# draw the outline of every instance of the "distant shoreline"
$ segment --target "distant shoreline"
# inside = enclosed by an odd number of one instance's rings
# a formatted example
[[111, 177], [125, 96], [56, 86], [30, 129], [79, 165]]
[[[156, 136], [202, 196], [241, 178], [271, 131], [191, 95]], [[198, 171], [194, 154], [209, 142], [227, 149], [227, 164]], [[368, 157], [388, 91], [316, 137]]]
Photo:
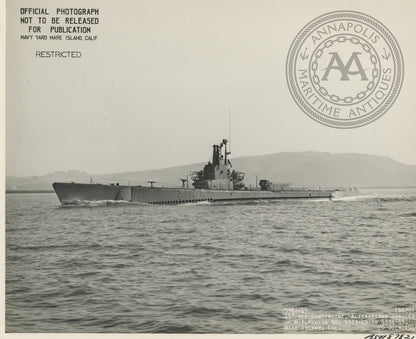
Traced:
[[14, 194], [31, 193], [54, 193], [54, 190], [6, 190], [5, 194]]

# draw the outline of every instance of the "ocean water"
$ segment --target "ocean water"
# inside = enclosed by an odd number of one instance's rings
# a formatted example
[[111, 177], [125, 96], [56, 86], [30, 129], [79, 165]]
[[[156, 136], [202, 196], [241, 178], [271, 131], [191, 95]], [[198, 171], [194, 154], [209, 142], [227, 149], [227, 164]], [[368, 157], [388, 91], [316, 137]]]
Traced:
[[73, 207], [62, 207], [54, 194], [6, 194], [6, 332], [29, 332], [206, 333], [343, 333], [416, 332], [416, 263], [416, 189], [363, 189], [358, 196], [338, 199], [259, 201], [239, 203], [200, 203], [171, 206], [134, 204], [118, 202], [96, 202]]

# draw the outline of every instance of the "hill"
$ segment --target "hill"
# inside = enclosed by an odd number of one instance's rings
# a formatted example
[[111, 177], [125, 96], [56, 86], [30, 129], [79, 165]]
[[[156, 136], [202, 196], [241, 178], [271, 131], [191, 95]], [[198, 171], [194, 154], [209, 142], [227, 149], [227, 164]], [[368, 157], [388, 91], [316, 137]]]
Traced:
[[[267, 155], [239, 157], [232, 160], [233, 167], [246, 173], [245, 183], [255, 186], [256, 178], [261, 179], [265, 178], [277, 183], [291, 183], [295, 186], [328, 187], [416, 187], [416, 166], [407, 165], [387, 157], [359, 154], [338, 154], [315, 152], [297, 152], [293, 153], [279, 153]], [[66, 182], [80, 182], [88, 183], [91, 179], [97, 183], [117, 182], [121, 184], [140, 185], [147, 185], [147, 181], [152, 180], [157, 181], [157, 185], [176, 186], [180, 185], [179, 179], [187, 177], [191, 172], [202, 169], [205, 163], [192, 164], [168, 168], [152, 170], [105, 174], [90, 174], [73, 170], [65, 172], [56, 172], [42, 176], [22, 177], [6, 176], [6, 190], [41, 190], [50, 189], [53, 182], [61, 181]]]

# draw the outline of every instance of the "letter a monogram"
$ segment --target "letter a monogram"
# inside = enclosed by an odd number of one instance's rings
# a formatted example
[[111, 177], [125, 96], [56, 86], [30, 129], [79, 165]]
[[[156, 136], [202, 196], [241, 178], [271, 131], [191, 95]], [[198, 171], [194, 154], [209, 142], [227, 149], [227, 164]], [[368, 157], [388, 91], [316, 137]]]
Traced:
[[[332, 56], [328, 66], [322, 79], [323, 81], [327, 81], [328, 75], [331, 69], [336, 69], [340, 71], [342, 76], [339, 80], [344, 81], [350, 80], [348, 74], [352, 75], [359, 74], [361, 75], [361, 80], [364, 81], [368, 80], [364, 70], [358, 57], [361, 53], [357, 52], [353, 52], [346, 65], [345, 66], [337, 52], [331, 52]], [[349, 71], [354, 61], [358, 70], [356, 71]]]

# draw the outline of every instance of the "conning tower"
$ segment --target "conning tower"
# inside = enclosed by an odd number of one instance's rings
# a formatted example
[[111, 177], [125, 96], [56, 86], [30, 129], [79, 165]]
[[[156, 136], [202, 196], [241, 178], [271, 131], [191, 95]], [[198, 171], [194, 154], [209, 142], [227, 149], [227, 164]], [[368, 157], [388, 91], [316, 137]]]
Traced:
[[202, 171], [192, 173], [193, 187], [201, 189], [237, 190], [245, 189], [245, 186], [243, 182], [244, 177], [244, 173], [234, 171], [228, 157], [230, 153], [227, 149], [228, 140], [224, 138], [219, 145], [213, 145], [212, 162], [210, 160], [204, 167]]

